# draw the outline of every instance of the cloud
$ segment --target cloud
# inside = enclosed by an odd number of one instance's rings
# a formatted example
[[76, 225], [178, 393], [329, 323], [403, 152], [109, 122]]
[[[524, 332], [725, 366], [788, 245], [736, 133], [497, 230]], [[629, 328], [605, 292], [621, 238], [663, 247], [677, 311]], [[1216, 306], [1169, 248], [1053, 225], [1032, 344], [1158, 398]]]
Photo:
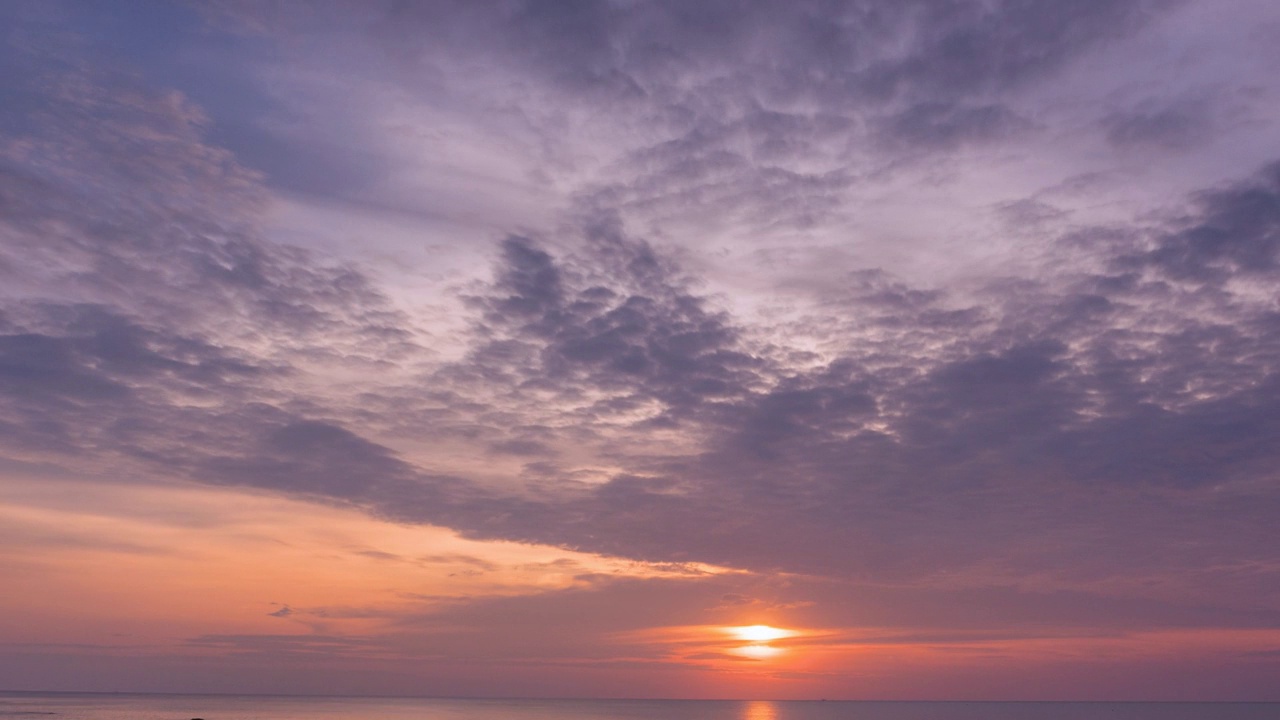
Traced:
[[[1102, 1], [1066, 8], [1041, 8], [1017, 2], [963, 2], [940, 6], [929, 3], [898, 4], [801, 2], [784, 6], [742, 6], [729, 2], [702, 3], [696, 8], [665, 2], [618, 6], [572, 3], [549, 7], [536, 3], [518, 3], [504, 8], [465, 8], [447, 5], [393, 9], [380, 29], [389, 42], [426, 44], [427, 38], [486, 37], [557, 82], [579, 91], [644, 96], [662, 75], [711, 67], [726, 72], [742, 59], [763, 87], [776, 93], [795, 92], [832, 93], [840, 100], [854, 93], [885, 96], [921, 93], [967, 93], [1016, 84], [1049, 72], [1091, 45], [1122, 36], [1169, 4]], [[910, 36], [914, 42], [904, 48], [892, 40]], [[467, 31], [487, 26], [489, 35]]]
[[1161, 107], [1147, 107], [1126, 111], [1115, 112], [1102, 119], [1107, 141], [1112, 145], [1123, 148], [1144, 146], [1175, 150], [1184, 149], [1205, 139], [1213, 129], [1212, 117], [1206, 103], [1185, 101]]
[[[966, 512], [1003, 517], [992, 501], [1018, 506], [1043, 493], [1047, 478], [1062, 478], [1062, 490], [1082, 502], [1080, 519], [1097, 533], [1123, 532], [1131, 543], [1157, 542], [1182, 521], [1174, 505], [1146, 510], [1152, 536], [1136, 537], [1114, 524], [1090, 498], [1113, 482], [1132, 487], [1205, 487], [1244, 478], [1269, 461], [1274, 403], [1265, 373], [1214, 387], [1210, 368], [1224, 362], [1251, 373], [1235, 359], [1273, 352], [1269, 331], [1245, 335], [1199, 316], [1221, 307], [1214, 298], [1183, 297], [1160, 285], [1139, 284], [1098, 293], [1100, 278], [1047, 286], [991, 289], [1018, 298], [999, 310], [943, 312], [944, 297], [895, 288], [862, 295], [853, 306], [863, 319], [940, 335], [937, 344], [884, 346], [876, 350], [901, 354], [883, 358], [851, 336], [846, 355], [815, 370], [787, 373], [776, 358], [757, 357], [748, 384], [720, 398], [714, 412], [683, 416], [711, 433], [703, 454], [667, 462], [662, 477], [620, 477], [596, 490], [583, 517], [607, 519], [615, 545], [653, 553], [666, 552], [637, 529], [647, 523], [677, 530], [671, 546], [700, 547], [718, 562], [766, 567], [775, 562], [827, 572], [852, 572], [856, 566], [907, 571], [906, 559], [844, 524], [856, 518], [863, 528], [882, 526], [860, 510], [901, 505], [904, 517], [933, 524], [919, 550], [951, 530], [967, 527]], [[1007, 528], [986, 527], [991, 546], [967, 535], [972, 560], [1030, 529], [1007, 515]], [[749, 518], [766, 517], [781, 530], [764, 550]], [[816, 557], [812, 547], [847, 547], [846, 542], [861, 546], [854, 555]], [[595, 534], [565, 522], [558, 531], [575, 542]], [[701, 521], [691, 534], [681, 521], [688, 507], [697, 508]], [[1217, 218], [1229, 200], [1202, 205], [1205, 221]], [[1170, 321], [1159, 302], [1183, 319], [1161, 332], [1153, 328]], [[953, 507], [949, 512], [929, 498], [941, 489]], [[551, 258], [538, 256], [543, 278], [553, 278]], [[936, 548], [933, 565], [957, 561]], [[1200, 391], [1186, 395], [1185, 379], [1196, 378]], [[615, 383], [612, 372], [594, 379], [603, 388]], [[1213, 358], [1199, 354], [1211, 341], [1218, 348]], [[1062, 535], [1058, 541], [1075, 544], [1092, 540]], [[553, 340], [534, 355], [558, 351]], [[1153, 323], [1145, 333], [1132, 328], [1143, 321]], [[742, 328], [720, 337], [747, 337]], [[535, 327], [549, 316], [543, 304]], [[666, 404], [672, 400], [659, 392], [651, 397]], [[875, 338], [874, 322], [861, 333]]]
[[497, 380], [518, 393], [548, 392], [584, 405], [582, 412], [602, 419], [655, 407], [659, 413], [646, 421], [655, 425], [669, 424], [740, 395], [755, 382], [760, 361], [747, 352], [725, 314], [710, 309], [704, 300], [690, 293], [664, 260], [646, 244], [608, 234], [595, 236], [584, 258], [560, 264], [526, 238], [505, 239], [496, 280], [486, 294], [469, 300], [484, 316], [477, 345], [463, 362], [442, 370], [439, 379], [457, 388], [491, 386]]
[[[302, 250], [264, 242], [256, 228], [267, 203], [259, 177], [239, 164], [227, 150], [203, 142], [208, 123], [203, 113], [179, 92], [153, 93], [110, 66], [89, 67], [83, 58], [59, 59], [72, 67], [29, 81], [29, 128], [8, 138], [0, 155], [0, 177], [7, 213], [3, 262], [19, 298], [108, 305], [124, 304], [143, 322], [186, 325], [189, 331], [231, 333], [236, 317], [302, 336], [324, 334], [328, 343], [344, 332], [354, 342], [388, 351], [407, 337], [365, 276], [352, 267], [320, 262]], [[213, 322], [214, 308], [223, 316]]]
[[914, 105], [885, 119], [881, 132], [886, 141], [903, 147], [932, 149], [955, 147], [968, 143], [1001, 140], [1031, 127], [1031, 123], [1006, 107], [995, 105], [966, 107], [934, 102], [927, 102]]
[[277, 490], [307, 493], [329, 498], [363, 498], [369, 495], [376, 484], [405, 477], [410, 473], [408, 466], [394, 458], [387, 449], [370, 442], [343, 428], [317, 421], [298, 420], [266, 429], [255, 454], [212, 458], [196, 471], [201, 478], [234, 484], [248, 484]]
[[350, 655], [362, 652], [370, 644], [367, 640], [359, 638], [321, 635], [268, 635], [264, 634], [244, 635], [211, 634], [192, 638], [186, 643], [191, 647], [227, 650], [240, 655], [269, 655], [273, 657], [300, 657], [340, 653]]
[[[5, 338], [11, 394], [31, 402], [29, 415], [8, 420], [45, 441], [57, 437], [83, 453], [86, 430], [124, 456], [205, 482], [250, 486], [349, 503], [397, 520], [447, 524], [470, 536], [543, 542], [655, 561], [703, 560], [733, 566], [853, 576], [924, 577], [943, 568], [979, 565], [988, 553], [999, 553], [1008, 573], [1025, 571], [1056, 555], [1055, 543], [1076, 549], [1115, 542], [1151, 548], [1187, 519], [1173, 497], [1146, 502], [1142, 524], [1122, 523], [1125, 505], [1101, 505], [1109, 486], [1196, 488], [1244, 481], [1272, 460], [1275, 407], [1261, 364], [1248, 384], [1238, 363], [1274, 351], [1273, 324], [1258, 310], [1247, 333], [1193, 318], [1221, 308], [1222, 299], [1185, 297], [1154, 281], [1105, 285], [1099, 276], [989, 289], [1007, 304], [982, 308], [948, 307], [949, 297], [869, 272], [854, 277], [832, 320], [806, 327], [834, 344], [806, 364], [695, 292], [675, 262], [609, 223], [587, 224], [582, 251], [558, 257], [525, 237], [504, 240], [491, 284], [470, 292], [474, 344], [463, 359], [432, 371], [428, 391], [411, 391], [401, 402], [433, 402], [441, 390], [466, 399], [427, 428], [447, 434], [465, 425], [496, 448], [541, 454], [564, 448], [553, 433], [538, 440], [504, 438], [510, 427], [561, 427], [593, 455], [622, 469], [586, 486], [550, 468], [533, 496], [426, 469], [385, 444], [350, 430], [351, 409], [331, 402], [329, 411], [289, 389], [290, 368], [125, 318], [99, 307], [22, 306], [25, 320], [44, 330]], [[1158, 236], [1157, 250], [1137, 257], [1122, 247], [1112, 262], [1131, 267], [1140, 260], [1167, 273], [1164, 248], [1190, 242], [1201, 226], [1242, 228], [1241, 242], [1265, 234], [1265, 186], [1249, 181], [1201, 198], [1184, 231]], [[1044, 543], [1001, 552], [1041, 519], [1019, 510], [1044, 493], [1047, 483], [1075, 503], [1043, 529]], [[1073, 561], [1067, 576], [1110, 577], [1140, 562], [1138, 557]], [[1238, 532], [1201, 550], [1204, 559], [1231, 552], [1258, 555], [1260, 535]], [[165, 393], [204, 394], [221, 399], [214, 409], [179, 408]], [[1236, 363], [1233, 374], [1188, 396], [1185, 379], [1209, 380], [1223, 363]], [[1162, 331], [1137, 333], [1137, 323], [1169, 321], [1159, 303], [1171, 303], [1182, 320]], [[683, 433], [676, 454], [644, 439], [665, 428]], [[1265, 273], [1267, 265], [1222, 262], [1222, 272]], [[1211, 537], [1218, 521], [1200, 519], [1195, 532]], [[276, 404], [251, 399], [257, 387], [269, 387]], [[91, 427], [80, 411], [89, 402], [99, 409]], [[911, 540], [893, 535], [902, 522], [919, 534]], [[994, 517], [977, 533], [969, 517]]]
[[[542, 177], [563, 202], [553, 223], [495, 234], [486, 276], [456, 279], [442, 330], [392, 298], [379, 272], [284, 243], [266, 230], [275, 188], [209, 139], [211, 121], [184, 94], [160, 91], [68, 51], [23, 89], [25, 121], [9, 125], [0, 152], [0, 271], [7, 287], [0, 322], [0, 444], [19, 462], [105, 463], [150, 482], [192, 481], [276, 492], [359, 508], [389, 521], [445, 525], [467, 537], [541, 543], [652, 562], [691, 563], [955, 592], [993, 624], [1008, 606], [1087, 607], [1070, 589], [1142, 603], [1090, 606], [1079, 622], [1160, 611], [1164, 623], [1219, 620], [1274, 584], [1272, 472], [1280, 445], [1280, 327], [1274, 305], [1280, 177], [1276, 166], [1166, 202], [1167, 212], [1095, 221], [1076, 195], [1050, 192], [993, 204], [1010, 222], [967, 235], [929, 217], [938, 241], [985, 248], [1036, 244], [1022, 265], [991, 262], [979, 275], [949, 284], [900, 276], [876, 259], [899, 238], [853, 216], [881, 202], [870, 188], [897, 183], [911, 215], [935, 210], [925, 188], [968, 150], [993, 163], [1048, 122], [1031, 92], [1094, 49], [1155, 22], [1166, 3], [806, 3], [784, 6], [705, 3], [332, 6], [329, 16], [221, 5], [268, 37], [362, 17], [360, 40], [413, 69], [487, 64], [474, 74], [396, 75], [393, 82], [465, 118], [498, 80], [526, 89], [515, 109]], [[751, 283], [736, 297], [711, 284], [710, 248], [751, 246], [757, 229], [821, 268], [821, 281]], [[1112, 146], [1185, 149], [1200, 133], [1195, 106], [1123, 105], [1101, 125]], [[729, 607], [762, 597], [750, 589], [720, 587], [698, 602]], [[447, 555], [407, 559], [489, 572], [485, 563]], [[585, 592], [560, 596], [568, 609], [600, 602]], [[906, 623], [943, 610], [922, 600]], [[885, 590], [877, 608], [906, 598]], [[676, 234], [701, 222], [716, 232]]]
[[1221, 281], [1238, 274], [1247, 276], [1270, 273], [1275, 270], [1280, 243], [1275, 230], [1280, 219], [1280, 164], [1273, 163], [1262, 170], [1255, 178], [1228, 188], [1206, 191], [1199, 198], [1198, 211], [1189, 217], [1184, 227], [1164, 235], [1157, 240], [1153, 249], [1130, 261], [1151, 266], [1175, 280]]
[[[308, 53], [308, 38], [322, 28], [360, 30], [347, 37], [361, 49], [347, 62], [329, 62], [334, 74], [373, 72], [368, 87], [394, 83], [417, 103], [396, 101], [387, 114], [439, 129], [451, 142], [432, 144], [434, 156], [467, 139], [447, 129], [457, 124], [493, 131], [485, 146], [502, 143], [505, 166], [520, 168], [519, 177], [562, 183], [573, 206], [620, 211], [630, 220], [699, 233], [735, 228], [737, 239], [821, 228], [862, 199], [859, 182], [901, 168], [906, 147], [923, 163], [965, 148], [1008, 140], [1035, 126], [1018, 93], [1066, 70], [1083, 56], [1130, 37], [1168, 15], [1177, 3], [1097, 1], [1060, 8], [1034, 7], [1021, 2], [788, 3], [784, 6], [714, 1], [691, 8], [679, 2], [473, 5], [460, 4], [333, 3], [322, 11], [287, 3], [270, 8], [230, 1], [201, 9], [219, 25], [284, 39]], [[332, 106], [317, 114], [314, 84], [299, 88], [298, 112], [317, 115], [302, 129], [294, 117], [280, 112], [271, 125], [294, 128], [290, 141], [307, 148], [294, 165], [329, 156], [346, 178], [373, 176], [361, 189], [340, 193], [348, 199], [450, 214], [427, 199], [392, 197], [378, 188], [392, 186], [410, 143], [369, 149], [362, 166], [341, 149], [354, 137], [372, 137], [380, 131], [361, 118], [335, 117]], [[485, 98], [514, 83], [523, 90], [497, 107]], [[454, 162], [435, 169], [462, 182]], [[387, 166], [370, 171], [366, 166], [375, 156]], [[371, 90], [367, 102], [382, 103], [386, 97]], [[450, 188], [432, 186], [434, 195], [447, 195]], [[491, 196], [508, 192], [487, 186]]]

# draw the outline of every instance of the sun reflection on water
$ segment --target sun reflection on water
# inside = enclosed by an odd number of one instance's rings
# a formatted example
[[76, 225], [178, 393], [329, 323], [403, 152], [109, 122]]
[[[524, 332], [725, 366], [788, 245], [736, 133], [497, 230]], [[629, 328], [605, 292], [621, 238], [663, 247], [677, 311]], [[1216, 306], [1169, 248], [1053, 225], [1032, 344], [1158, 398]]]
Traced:
[[778, 716], [776, 704], [770, 701], [752, 701], [745, 704], [741, 720], [777, 720]]

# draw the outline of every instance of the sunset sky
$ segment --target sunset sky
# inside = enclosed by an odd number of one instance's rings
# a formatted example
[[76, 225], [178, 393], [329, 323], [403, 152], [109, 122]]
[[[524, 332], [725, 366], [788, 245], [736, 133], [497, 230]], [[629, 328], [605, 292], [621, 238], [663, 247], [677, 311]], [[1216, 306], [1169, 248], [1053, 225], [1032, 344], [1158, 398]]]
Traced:
[[0, 0], [0, 691], [35, 690], [712, 698], [1280, 700], [1280, 3], [1273, 0], [785, 0], [206, 0]]

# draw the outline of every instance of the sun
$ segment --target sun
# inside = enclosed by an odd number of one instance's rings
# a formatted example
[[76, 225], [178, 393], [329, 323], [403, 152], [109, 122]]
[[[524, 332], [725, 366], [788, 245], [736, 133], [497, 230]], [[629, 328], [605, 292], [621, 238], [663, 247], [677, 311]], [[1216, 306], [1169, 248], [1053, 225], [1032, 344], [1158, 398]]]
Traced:
[[728, 632], [740, 640], [756, 643], [766, 643], [771, 641], [794, 636], [795, 632], [766, 625], [727, 627]]
[[757, 660], [766, 660], [777, 656], [783, 653], [783, 649], [764, 644], [754, 644], [729, 649], [729, 653]]

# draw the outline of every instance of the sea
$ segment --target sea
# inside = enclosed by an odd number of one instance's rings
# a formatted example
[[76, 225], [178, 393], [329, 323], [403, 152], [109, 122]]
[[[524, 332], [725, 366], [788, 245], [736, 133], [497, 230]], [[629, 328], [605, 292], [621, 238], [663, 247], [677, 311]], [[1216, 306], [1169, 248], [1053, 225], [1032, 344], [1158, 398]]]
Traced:
[[340, 720], [1280, 720], [1280, 703], [1094, 702], [951, 702], [600, 700], [441, 699], [203, 695], [170, 695], [0, 692], [0, 719], [54, 720]]

